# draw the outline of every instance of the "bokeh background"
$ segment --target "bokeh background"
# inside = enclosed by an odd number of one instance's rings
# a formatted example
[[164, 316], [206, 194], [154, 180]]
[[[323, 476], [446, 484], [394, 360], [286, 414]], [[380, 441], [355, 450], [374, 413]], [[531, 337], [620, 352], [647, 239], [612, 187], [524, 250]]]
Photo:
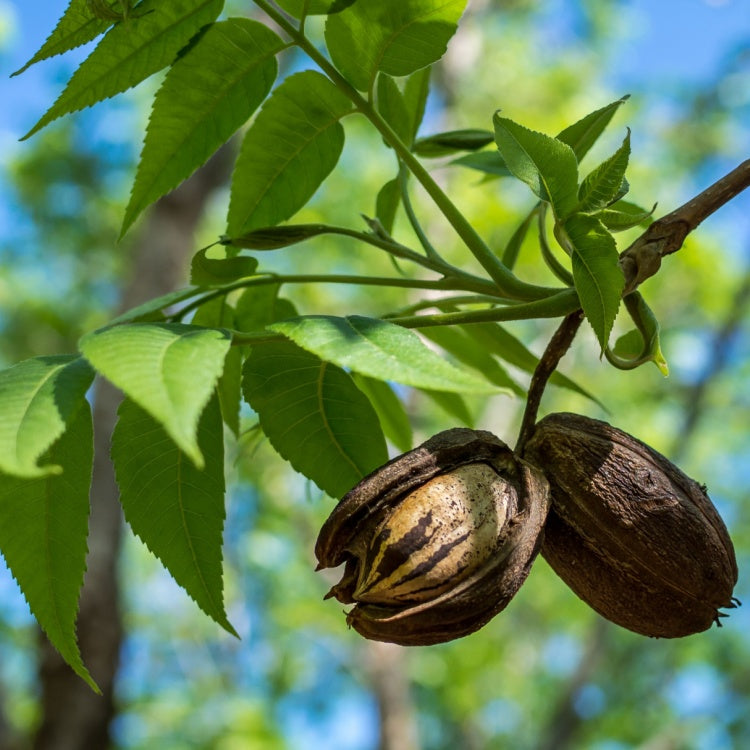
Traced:
[[[242, 640], [230, 638], [198, 610], [126, 528], [113, 550], [123, 629], [113, 696], [111, 746], [128, 750], [217, 749], [446, 750], [450, 748], [536, 750], [726, 750], [750, 747], [750, 606], [733, 611], [722, 628], [676, 641], [649, 640], [606, 623], [575, 597], [539, 558], [526, 584], [505, 611], [479, 633], [449, 645], [409, 650], [365, 642], [346, 628], [340, 605], [321, 600], [333, 579], [314, 573], [313, 542], [334, 501], [291, 471], [263, 441], [247, 412], [242, 439], [229, 443], [225, 567], [228, 613]], [[583, 0], [472, 0], [458, 33], [437, 69], [423, 133], [462, 127], [489, 127], [495, 110], [549, 134], [628, 92], [631, 96], [588, 164], [616, 149], [629, 126], [633, 140], [631, 199], [666, 213], [750, 156], [750, 0]], [[124, 304], [150, 290], [168, 250], [163, 206], [118, 244], [117, 234], [156, 80], [46, 128], [27, 142], [18, 141], [56, 96], [88, 48], [36, 65], [19, 77], [9, 78], [38, 48], [66, 6], [65, 1], [0, 2], [0, 365], [7, 366], [29, 356], [74, 351], [77, 336], [105, 322]], [[663, 348], [672, 372], [665, 380], [653, 365], [622, 373], [600, 360], [592, 334], [584, 330], [561, 368], [595, 395], [607, 409], [568, 391], [549, 390], [542, 411], [572, 410], [608, 420], [661, 450], [707, 487], [734, 537], [740, 570], [737, 597], [750, 600], [750, 197], [743, 194], [708, 221], [642, 290], [663, 325]], [[0, 749], [103, 747], [41, 737], [50, 709], [43, 701], [45, 656], [34, 622], [9, 572], [0, 567]], [[357, 225], [359, 212], [373, 213], [375, 194], [394, 169], [381, 141], [361, 122], [351, 121], [341, 165], [299, 219]], [[436, 164], [434, 173], [491, 244], [501, 246], [533, 202], [525, 187]], [[506, 397], [436, 401], [403, 390], [417, 444], [437, 431], [467, 420], [513, 442], [523, 402]], [[184, 232], [169, 253], [169, 284], [185, 283], [190, 252], [220, 235], [227, 204], [226, 167], [219, 164], [215, 175], [196, 184], [200, 195], [170, 206], [200, 206], [199, 214], [171, 220]], [[263, 257], [270, 267], [365, 273], [389, 272], [387, 262], [342, 242], [328, 241]], [[286, 290], [303, 312], [377, 314], [412, 301], [391, 290], [377, 296], [342, 287]], [[470, 263], [456, 241], [418, 192], [416, 203], [432, 237], [455, 264]], [[538, 354], [551, 333], [549, 322], [510, 326]], [[531, 242], [522, 251], [518, 273], [532, 279], [545, 278]], [[252, 13], [251, 2], [227, 2], [231, 13]], [[284, 70], [298, 69], [304, 61], [289, 57]], [[405, 223], [396, 228], [410, 242]]]

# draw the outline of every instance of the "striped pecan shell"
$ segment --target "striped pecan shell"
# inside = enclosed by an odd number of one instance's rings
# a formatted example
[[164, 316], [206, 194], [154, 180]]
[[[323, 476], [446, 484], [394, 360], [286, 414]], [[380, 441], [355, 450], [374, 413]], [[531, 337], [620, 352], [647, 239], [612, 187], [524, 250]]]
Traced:
[[524, 450], [524, 458], [543, 469], [551, 485], [552, 508], [548, 517], [542, 554], [556, 572], [581, 599], [606, 618], [637, 633], [655, 637], [680, 637], [705, 630], [722, 615], [718, 609], [736, 606], [732, 594], [738, 576], [733, 546], [725, 525], [704, 489], [658, 452], [628, 434], [601, 421], [573, 414], [553, 414], [540, 421]]
[[321, 569], [345, 564], [343, 579], [327, 594], [355, 607], [347, 614], [347, 622], [366, 638], [408, 645], [425, 645], [451, 640], [474, 632], [505, 607], [525, 579], [541, 542], [542, 530], [549, 506], [547, 483], [541, 472], [515, 457], [511, 449], [489, 432], [458, 428], [439, 433], [419, 447], [396, 458], [367, 477], [342, 498], [322, 528], [315, 548]]

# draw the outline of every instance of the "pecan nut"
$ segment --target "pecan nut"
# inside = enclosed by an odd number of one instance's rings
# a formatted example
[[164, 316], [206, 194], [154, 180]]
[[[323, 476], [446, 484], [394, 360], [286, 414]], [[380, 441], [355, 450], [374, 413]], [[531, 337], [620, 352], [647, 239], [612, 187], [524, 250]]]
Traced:
[[553, 414], [540, 421], [524, 450], [524, 458], [542, 469], [550, 482], [552, 505], [545, 530], [542, 555], [576, 594], [606, 618], [637, 633], [655, 637], [680, 637], [705, 630], [722, 615], [718, 610], [736, 606], [732, 594], [738, 575], [733, 545], [723, 521], [704, 490], [665, 457], [632, 436], [601, 421], [573, 414]]
[[355, 607], [347, 614], [347, 622], [366, 638], [407, 645], [427, 645], [462, 637], [480, 628], [505, 607], [525, 579], [541, 544], [542, 531], [549, 505], [547, 482], [542, 473], [516, 457], [509, 447], [489, 432], [458, 428], [439, 433], [419, 447], [396, 458], [366, 477], [341, 500], [322, 528], [315, 548], [321, 569], [345, 564], [343, 579], [327, 594]]

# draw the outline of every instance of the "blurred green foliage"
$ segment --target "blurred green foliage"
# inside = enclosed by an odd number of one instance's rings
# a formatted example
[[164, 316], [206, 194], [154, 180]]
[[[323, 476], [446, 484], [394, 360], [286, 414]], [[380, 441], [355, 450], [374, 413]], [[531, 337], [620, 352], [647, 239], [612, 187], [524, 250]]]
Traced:
[[[120, 713], [113, 728], [117, 747], [129, 750], [330, 748], [334, 750], [375, 749], [378, 724], [366, 643], [346, 628], [340, 605], [321, 600], [334, 579], [315, 573], [312, 546], [332, 501], [291, 471], [255, 433], [248, 416], [244, 433], [226, 460], [231, 483], [225, 548], [228, 613], [243, 639], [231, 639], [200, 613], [132, 537], [125, 550], [126, 638], [118, 690]], [[649, 640], [609, 625], [579, 601], [540, 559], [511, 606], [481, 631], [453, 644], [403, 651], [402, 663], [411, 684], [421, 745], [426, 750], [481, 749], [722, 750], [750, 745], [750, 617], [739, 609], [722, 628], [677, 641]], [[571, 410], [606, 419], [671, 456], [679, 449], [681, 468], [707, 485], [736, 542], [740, 570], [739, 599], [749, 599], [750, 535], [749, 393], [750, 331], [747, 314], [730, 337], [725, 365], [702, 391], [696, 428], [685, 435], [685, 417], [696, 398], [695, 385], [712, 364], [711, 343], [734, 306], [734, 294], [750, 266], [750, 237], [734, 233], [716, 220], [700, 230], [642, 289], [662, 323], [664, 351], [673, 373], [666, 381], [652, 365], [624, 373], [601, 361], [594, 335], [586, 329], [561, 367], [605, 403], [608, 414], [575, 393], [553, 388], [546, 394], [543, 411]], [[22, 150], [6, 174], [15, 192], [18, 233], [6, 230], [0, 252], [0, 359], [9, 362], [33, 354], [70, 351], [79, 335], [107, 319], [128, 269], [129, 243], [115, 244], [133, 152], [87, 142], [86, 129], [101, 113], [58, 124]], [[617, 41], [619, 4], [581, 3], [578, 32], [550, 47], [544, 18], [555, 9], [545, 0], [474, 3], [436, 74], [437, 86], [422, 133], [466, 127], [489, 128], [495, 108], [550, 133], [626, 92], [612, 90], [606, 75], [607, 49]], [[601, 146], [606, 153], [618, 146], [627, 124], [634, 130], [632, 197], [642, 203], [659, 200], [658, 215], [671, 209], [738, 157], [750, 97], [727, 96], [728, 87], [750, 89], [747, 52], [728, 50], [726, 64], [708, 84], [671, 93], [668, 117], [654, 106], [653, 93], [633, 95]], [[347, 122], [347, 145], [338, 170], [297, 220], [354, 225], [360, 212], [372, 215], [376, 190], [395, 174], [395, 162], [363, 121]], [[442, 165], [435, 170], [441, 182], [493, 247], [502, 246], [533, 203], [522, 187]], [[18, 613], [17, 594], [4, 585], [0, 638], [2, 697], [12, 723], [25, 730], [35, 721], [31, 623]], [[392, 270], [386, 255], [332, 236], [264, 257], [273, 269], [378, 274]], [[292, 294], [301, 312], [376, 314], [396, 305], [402, 292], [382, 288], [376, 296], [343, 286], [307, 286]], [[513, 442], [523, 402], [505, 397], [466, 399], [478, 424]], [[405, 393], [417, 443], [456, 420], [423, 396]], [[414, 198], [430, 235], [451, 263], [465, 263], [465, 252], [419, 191]], [[523, 322], [510, 328], [539, 354], [551, 332], [550, 324]], [[521, 248], [519, 276], [543, 283], [550, 281], [530, 243]], [[209, 243], [221, 232], [225, 205], [220, 199], [200, 234]], [[401, 214], [394, 234], [413, 240]]]

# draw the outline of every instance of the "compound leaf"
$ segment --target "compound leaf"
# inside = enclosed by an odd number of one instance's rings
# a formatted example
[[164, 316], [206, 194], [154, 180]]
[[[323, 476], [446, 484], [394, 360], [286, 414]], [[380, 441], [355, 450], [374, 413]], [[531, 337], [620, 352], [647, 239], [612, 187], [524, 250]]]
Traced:
[[231, 18], [211, 25], [195, 44], [173, 64], [155, 97], [138, 168], [122, 227], [122, 235], [145, 207], [175, 187], [203, 163], [252, 115], [271, 89], [277, 73], [276, 54], [286, 45], [267, 26], [247, 18]]

